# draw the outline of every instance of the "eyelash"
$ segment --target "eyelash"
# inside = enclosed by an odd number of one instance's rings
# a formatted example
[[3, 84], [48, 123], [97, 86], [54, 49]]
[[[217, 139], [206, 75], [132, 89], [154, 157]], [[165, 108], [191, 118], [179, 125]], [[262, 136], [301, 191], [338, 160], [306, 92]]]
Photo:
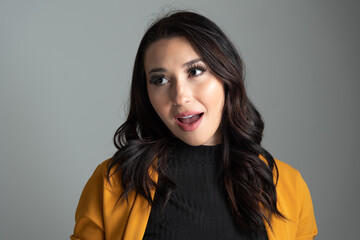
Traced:
[[[192, 65], [188, 67], [188, 68], [186, 71], [190, 78], [191, 77], [197, 77], [201, 75], [208, 70], [204, 64], [196, 63]], [[164, 78], [168, 80], [169, 81], [164, 74], [158, 74], [154, 73], [156, 74], [151, 75], [149, 80], [150, 84], [159, 85], [157, 86], [161, 86], [164, 84], [157, 84], [157, 81], [161, 80]], [[202, 72], [197, 75], [194, 75], [190, 76], [191, 72], [195, 70], [199, 70]]]
[[207, 69], [205, 65], [204, 64], [196, 63], [194, 64], [189, 66], [189, 67], [186, 72], [189, 74], [194, 70], [200, 70], [201, 72], [200, 74], [196, 75], [195, 76], [195, 77], [198, 76], [202, 75]]

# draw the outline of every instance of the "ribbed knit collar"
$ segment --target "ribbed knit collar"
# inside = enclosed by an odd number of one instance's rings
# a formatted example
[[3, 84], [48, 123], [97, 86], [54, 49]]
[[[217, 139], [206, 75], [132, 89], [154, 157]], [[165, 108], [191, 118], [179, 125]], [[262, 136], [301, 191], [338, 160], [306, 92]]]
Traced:
[[198, 161], [214, 162], [211, 160], [217, 160], [217, 161], [221, 159], [221, 144], [210, 146], [201, 145], [199, 146], [193, 146], [189, 145], [182, 141], [177, 139], [174, 143], [174, 149], [172, 155], [179, 159], [200, 162]]

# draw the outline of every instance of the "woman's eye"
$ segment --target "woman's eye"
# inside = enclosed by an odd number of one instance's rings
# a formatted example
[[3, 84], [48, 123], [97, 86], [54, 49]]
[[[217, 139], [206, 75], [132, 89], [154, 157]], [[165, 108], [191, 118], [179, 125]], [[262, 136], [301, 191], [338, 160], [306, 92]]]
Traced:
[[196, 77], [202, 75], [207, 69], [205, 65], [203, 67], [203, 64], [196, 64], [194, 65], [189, 67], [188, 72], [187, 70], [189, 77]]
[[194, 68], [195, 69], [191, 69], [189, 72], [190, 76], [197, 76], [201, 74], [202, 72], [203, 74], [203, 70]]
[[155, 77], [151, 78], [150, 83], [155, 85], [160, 86], [166, 84], [168, 82], [168, 78], [167, 80], [164, 76], [158, 76], [160, 77]]

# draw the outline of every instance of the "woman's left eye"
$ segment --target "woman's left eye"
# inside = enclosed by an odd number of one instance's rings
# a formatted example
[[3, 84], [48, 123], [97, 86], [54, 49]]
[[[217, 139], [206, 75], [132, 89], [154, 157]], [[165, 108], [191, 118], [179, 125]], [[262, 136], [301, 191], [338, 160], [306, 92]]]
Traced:
[[198, 76], [202, 74], [206, 71], [206, 68], [201, 66], [197, 66], [190, 68], [188, 71], [188, 73], [190, 77], [194, 77]]
[[204, 71], [200, 69], [198, 69], [194, 68], [196, 69], [191, 69], [189, 72], [189, 73], [191, 76], [195, 76], [199, 75]]

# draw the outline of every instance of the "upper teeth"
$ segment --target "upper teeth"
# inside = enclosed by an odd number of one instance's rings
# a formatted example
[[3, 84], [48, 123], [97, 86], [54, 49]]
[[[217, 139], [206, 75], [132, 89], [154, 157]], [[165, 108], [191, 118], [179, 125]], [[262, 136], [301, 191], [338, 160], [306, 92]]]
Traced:
[[191, 115], [183, 117], [180, 118], [186, 118], [184, 119], [189, 118], [190, 118], [196, 115], [195, 113], [195, 115]]

